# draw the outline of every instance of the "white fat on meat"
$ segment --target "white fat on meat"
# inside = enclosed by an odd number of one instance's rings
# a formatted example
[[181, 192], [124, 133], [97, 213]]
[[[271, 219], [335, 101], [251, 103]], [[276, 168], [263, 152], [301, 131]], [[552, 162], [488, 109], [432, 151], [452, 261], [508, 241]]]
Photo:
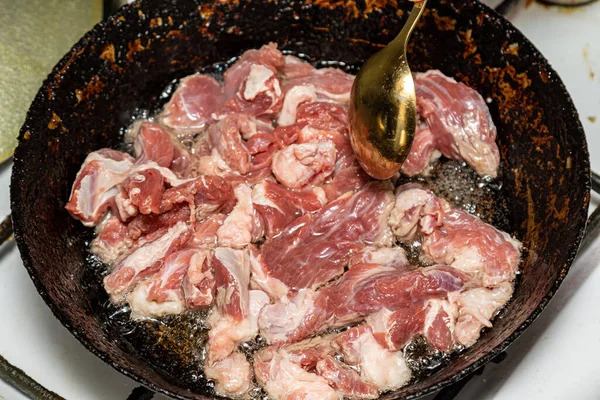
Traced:
[[363, 263], [364, 264], [378, 264], [384, 266], [392, 266], [400, 268], [405, 268], [408, 263], [405, 250], [400, 247], [375, 247], [369, 246], [356, 254], [350, 261], [349, 267], [351, 268], [355, 265]]
[[303, 289], [291, 296], [283, 296], [276, 303], [267, 305], [262, 311], [259, 317], [259, 326], [261, 331], [261, 335], [270, 343], [285, 343], [288, 339], [288, 335], [300, 327], [305, 319], [308, 313], [314, 309], [315, 299], [317, 296], [317, 291], [310, 289]]
[[480, 332], [483, 327], [492, 327], [491, 320], [494, 316], [508, 301], [512, 295], [513, 291], [512, 283], [504, 282], [492, 288], [480, 288], [472, 289], [451, 297], [450, 300], [455, 302], [458, 307], [458, 319], [454, 331], [455, 338], [458, 342], [467, 347], [473, 345], [480, 336]]
[[[250, 72], [248, 76], [246, 81], [246, 85], [242, 97], [247, 100], [254, 100], [259, 93], [267, 92], [269, 90], [267, 83], [270, 78], [274, 76], [273, 70], [264, 66], [260, 64], [252, 64], [250, 68]], [[276, 87], [279, 87], [278, 83]]]
[[107, 210], [109, 202], [121, 191], [117, 186], [127, 178], [134, 163], [132, 158], [127, 154], [108, 149], [103, 149], [91, 153], [87, 156], [81, 168], [76, 177], [66, 208], [74, 217], [78, 219], [87, 227], [95, 226], [101, 219]]
[[135, 289], [127, 295], [126, 299], [131, 309], [131, 318], [134, 320], [139, 320], [168, 315], [179, 314], [185, 310], [185, 303], [180, 291], [169, 291], [167, 300], [159, 302], [148, 300], [151, 282], [151, 280], [146, 280], [137, 285]]
[[284, 296], [288, 293], [289, 287], [280, 280], [276, 278], [269, 276], [268, 268], [264, 260], [261, 252], [255, 246], [248, 246], [251, 272], [251, 284], [261, 289], [268, 294], [271, 299], [275, 301]]
[[[257, 374], [257, 379], [262, 383], [270, 398], [274, 400], [339, 400], [339, 396], [335, 390], [329, 385], [326, 379], [316, 374], [307, 371], [295, 362], [293, 354], [288, 353], [285, 349], [281, 349], [268, 356], [271, 360], [261, 360], [261, 353], [255, 359], [255, 369], [258, 361], [261, 365], [262, 374]], [[266, 377], [267, 381], [260, 380]]]
[[296, 189], [300, 189], [309, 186], [315, 186], [320, 184], [333, 173], [335, 167], [336, 157], [336, 150], [335, 145], [331, 142], [316, 143], [293, 144], [284, 149], [279, 151], [273, 156], [272, 167], [273, 173], [281, 184], [287, 188]]
[[252, 233], [256, 231], [256, 212], [253, 206], [252, 199], [252, 190], [247, 184], [241, 184], [233, 188], [237, 202], [230, 214], [226, 218], [222, 225], [217, 232], [218, 242], [220, 246], [224, 246], [236, 248], [242, 248], [248, 245], [254, 240], [259, 240], [260, 238], [254, 238]]
[[413, 184], [408, 184], [400, 187], [396, 190], [394, 206], [389, 217], [388, 222], [393, 232], [400, 240], [407, 241], [413, 239], [421, 230], [424, 233], [429, 233], [436, 227], [442, 224], [444, 213], [450, 209], [450, 206], [444, 201], [438, 198], [430, 191], [423, 188], [419, 185]]
[[372, 333], [371, 329], [367, 325], [362, 325], [345, 332], [337, 339], [336, 343], [341, 349], [345, 357], [346, 362], [355, 365], [359, 367], [361, 376], [365, 381], [373, 383], [382, 391], [395, 390], [405, 385], [411, 379], [411, 372], [401, 351], [390, 351], [381, 346]]
[[313, 85], [298, 85], [300, 86], [295, 86], [286, 93], [284, 99], [282, 108], [277, 121], [280, 126], [288, 126], [293, 124], [296, 122], [296, 118], [298, 107], [303, 103], [316, 101], [317, 95]]
[[252, 388], [252, 370], [250, 364], [242, 353], [238, 352], [234, 352], [226, 358], [204, 368], [206, 378], [215, 382], [215, 391], [219, 396], [238, 397], [245, 395]]
[[113, 301], [117, 303], [123, 300], [123, 296], [127, 293], [136, 282], [139, 275], [156, 262], [165, 257], [171, 248], [175, 241], [190, 230], [186, 223], [180, 221], [166, 232], [163, 236], [136, 249], [130, 254], [117, 263], [114, 269], [108, 276], [104, 278], [104, 285], [105, 289]]
[[208, 323], [211, 328], [209, 334], [207, 360], [207, 365], [211, 365], [218, 361], [223, 360], [233, 352], [238, 345], [255, 337], [258, 332], [258, 316], [263, 307], [270, 302], [269, 296], [264, 292], [260, 290], [251, 290], [248, 292], [249, 302], [249, 314], [240, 321], [235, 321], [215, 311], [209, 318]]

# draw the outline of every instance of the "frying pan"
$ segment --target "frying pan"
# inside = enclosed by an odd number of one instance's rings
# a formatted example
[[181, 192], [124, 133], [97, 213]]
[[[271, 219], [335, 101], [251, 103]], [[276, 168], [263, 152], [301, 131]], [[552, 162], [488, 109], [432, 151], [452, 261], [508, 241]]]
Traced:
[[[87, 254], [93, 234], [63, 210], [76, 174], [87, 153], [103, 147], [122, 148], [123, 130], [135, 118], [160, 109], [176, 79], [197, 71], [219, 74], [237, 55], [273, 40], [285, 51], [304, 57], [319, 66], [331, 64], [355, 73], [367, 58], [394, 37], [403, 24], [410, 5], [406, 0], [329, 1], [325, 0], [218, 0], [201, 2], [186, 0], [145, 0], [123, 8], [80, 40], [53, 70], [35, 98], [19, 137], [19, 145], [15, 153], [11, 189], [11, 204], [15, 236], [24, 264], [40, 294], [60, 321], [93, 353], [121, 372], [153, 390], [181, 399], [198, 399], [215, 396], [195, 360], [205, 338], [194, 313], [132, 325], [125, 310], [111, 305], [101, 283], [104, 267]], [[525, 252], [514, 298], [474, 346], [443, 361], [445, 366], [423, 373], [415, 383], [381, 398], [417, 398], [467, 376], [498, 355], [528, 327], [550, 300], [565, 276], [577, 252], [586, 224], [590, 185], [589, 157], [584, 134], [575, 108], [560, 79], [531, 43], [506, 20], [474, 0], [433, 0], [412, 39], [408, 57], [414, 70], [438, 69], [476, 89], [487, 100], [499, 133], [501, 168], [498, 182], [485, 185], [457, 163], [447, 163], [432, 183], [442, 195], [501, 227], [525, 242]], [[459, 187], [475, 187], [475, 196], [454, 190]]]

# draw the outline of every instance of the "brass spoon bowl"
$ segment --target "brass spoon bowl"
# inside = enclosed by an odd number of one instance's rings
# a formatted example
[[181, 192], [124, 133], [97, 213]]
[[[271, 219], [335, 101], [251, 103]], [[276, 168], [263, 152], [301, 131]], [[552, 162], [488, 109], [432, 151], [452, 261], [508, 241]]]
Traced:
[[416, 97], [413, 78], [407, 60], [406, 49], [409, 38], [425, 7], [427, 0], [415, 3], [406, 23], [401, 31], [391, 43], [367, 60], [356, 77], [353, 86], [349, 108], [351, 143], [362, 167], [368, 174], [377, 179], [388, 179], [399, 171], [411, 148], [417, 123]]

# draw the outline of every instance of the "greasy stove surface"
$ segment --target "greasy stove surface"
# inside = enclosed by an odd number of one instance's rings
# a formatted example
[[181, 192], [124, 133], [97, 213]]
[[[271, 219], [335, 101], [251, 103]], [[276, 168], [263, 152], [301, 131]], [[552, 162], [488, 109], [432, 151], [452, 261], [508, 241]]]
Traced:
[[[600, 368], [591, 364], [590, 352], [596, 351], [600, 356], [600, 347], [594, 334], [598, 327], [598, 321], [587, 318], [585, 303], [592, 304], [600, 296], [593, 292], [593, 280], [600, 282], [600, 274], [592, 274], [600, 244], [596, 242], [576, 264], [548, 310], [542, 316], [509, 350], [509, 358], [498, 366], [488, 365], [484, 374], [474, 379], [458, 398], [511, 398], [517, 393], [526, 398], [562, 398], [565, 389], [579, 398], [588, 398], [598, 390], [590, 377], [598, 375]], [[90, 354], [56, 321], [35, 291], [21, 264], [18, 253], [10, 243], [1, 250], [0, 273], [0, 306], [4, 330], [0, 328], [0, 353], [45, 386], [68, 399], [111, 399], [126, 398], [136, 384], [114, 371]], [[514, 21], [550, 60], [563, 78], [575, 101], [587, 130], [593, 169], [600, 169], [600, 138], [594, 136], [594, 118], [600, 111], [599, 79], [591, 76], [596, 67], [600, 74], [600, 42], [593, 38], [600, 38], [600, 29], [593, 24], [600, 16], [600, 4], [586, 9], [567, 14], [535, 5], [518, 13]], [[0, 184], [2, 195], [0, 202], [0, 216], [8, 212], [8, 169], [0, 171]], [[10, 399], [20, 399], [19, 395], [0, 382], [0, 396]], [[575, 344], [569, 340], [570, 351], [555, 351], [566, 341], [575, 336], [579, 337]], [[569, 21], [577, 23], [585, 34], [567, 31]], [[574, 387], [582, 392], [572, 393]], [[564, 24], [566, 30], [557, 30]], [[583, 340], [587, 334], [591, 340]], [[545, 362], [549, 356], [553, 362]]]

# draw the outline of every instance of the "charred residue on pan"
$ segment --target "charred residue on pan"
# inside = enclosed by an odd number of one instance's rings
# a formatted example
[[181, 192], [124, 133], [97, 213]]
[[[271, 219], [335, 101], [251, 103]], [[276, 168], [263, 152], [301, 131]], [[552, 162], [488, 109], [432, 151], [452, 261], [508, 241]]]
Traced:
[[[398, 0], [397, 9], [393, 1], [355, 1], [358, 17], [339, 1], [294, 2], [287, 0], [218, 1], [146, 0], [124, 8], [84, 37], [50, 74], [29, 110], [14, 159], [11, 198], [16, 240], [24, 262], [39, 292], [58, 318], [87, 348], [122, 372], [152, 388], [178, 398], [204, 398], [211, 395], [211, 389], [200, 381], [190, 385], [188, 377], [199, 371], [182, 368], [176, 371], [153, 364], [152, 347], [137, 349], [120, 331], [107, 328], [106, 296], [86, 249], [92, 233], [68, 216], [63, 207], [76, 174], [87, 153], [102, 147], [118, 148], [122, 142], [122, 130], [138, 111], [158, 109], [165, 100], [159, 97], [166, 84], [216, 62], [225, 61], [271, 40], [279, 43], [285, 50], [318, 56], [322, 60], [340, 60], [353, 72], [396, 33], [413, 3]], [[511, 229], [534, 250], [525, 256], [520, 286], [513, 300], [495, 321], [493, 331], [484, 333], [476, 344], [448, 362], [447, 368], [437, 370], [410, 386], [381, 398], [417, 397], [466, 376], [497, 355], [533, 321], [557, 289], [574, 258], [584, 228], [589, 200], [590, 174], [586, 144], [578, 116], [559, 78], [534, 47], [505, 21], [475, 0], [431, 0], [428, 13], [414, 34], [409, 49], [409, 60], [416, 71], [435, 68], [472, 86], [486, 98], [498, 129], [502, 163], [502, 188], [509, 211], [506, 216]], [[96, 77], [105, 85], [77, 102], [76, 89], [84, 91]], [[59, 116], [67, 134], [47, 127], [54, 113]], [[518, 54], [508, 47], [518, 43]], [[131, 47], [138, 50], [126, 56]]]

